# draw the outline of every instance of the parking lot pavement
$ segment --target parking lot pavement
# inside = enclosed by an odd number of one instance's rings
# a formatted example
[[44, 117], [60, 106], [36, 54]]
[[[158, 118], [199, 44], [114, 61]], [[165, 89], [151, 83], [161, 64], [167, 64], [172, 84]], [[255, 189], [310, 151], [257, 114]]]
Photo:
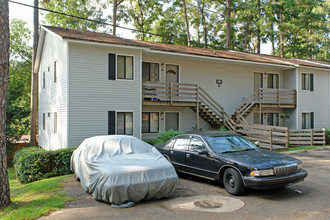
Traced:
[[291, 186], [273, 190], [247, 190], [245, 195], [237, 197], [230, 196], [219, 183], [185, 175], [181, 175], [175, 192], [169, 199], [155, 200], [143, 202], [131, 208], [122, 209], [112, 208], [110, 204], [94, 201], [90, 195], [84, 192], [79, 183], [72, 177], [65, 185], [64, 192], [71, 196], [75, 196], [75, 200], [68, 203], [64, 209], [55, 212], [48, 216], [43, 217], [40, 219], [174, 219], [187, 219], [191, 220], [198, 219], [264, 219], [318, 219], [330, 220], [330, 149], [322, 149], [296, 153], [291, 155], [303, 161], [304, 167], [309, 174], [305, 181]]

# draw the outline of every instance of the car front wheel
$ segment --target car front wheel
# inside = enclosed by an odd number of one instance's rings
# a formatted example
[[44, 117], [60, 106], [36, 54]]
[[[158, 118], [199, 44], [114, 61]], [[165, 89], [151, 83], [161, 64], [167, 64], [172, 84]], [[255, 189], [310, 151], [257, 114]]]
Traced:
[[232, 168], [227, 168], [229, 169], [225, 170], [223, 178], [223, 183], [226, 190], [229, 194], [234, 195], [240, 195], [244, 192], [245, 188], [240, 174], [234, 169]]

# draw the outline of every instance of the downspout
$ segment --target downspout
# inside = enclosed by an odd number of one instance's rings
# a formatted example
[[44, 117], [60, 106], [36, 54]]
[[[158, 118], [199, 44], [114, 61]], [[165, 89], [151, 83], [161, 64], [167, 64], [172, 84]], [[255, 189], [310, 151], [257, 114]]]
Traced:
[[301, 128], [299, 126], [299, 84], [300, 86], [299, 79], [299, 73], [298, 68], [295, 69], [296, 75], [296, 129], [297, 129]]

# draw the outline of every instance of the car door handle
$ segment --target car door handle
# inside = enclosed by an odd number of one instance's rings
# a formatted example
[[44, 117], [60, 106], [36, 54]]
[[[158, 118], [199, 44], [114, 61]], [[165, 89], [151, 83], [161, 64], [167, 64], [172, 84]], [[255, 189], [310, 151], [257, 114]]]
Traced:
[[190, 154], [186, 154], [186, 157], [187, 159], [190, 158]]
[[170, 154], [173, 154], [173, 151], [171, 149]]

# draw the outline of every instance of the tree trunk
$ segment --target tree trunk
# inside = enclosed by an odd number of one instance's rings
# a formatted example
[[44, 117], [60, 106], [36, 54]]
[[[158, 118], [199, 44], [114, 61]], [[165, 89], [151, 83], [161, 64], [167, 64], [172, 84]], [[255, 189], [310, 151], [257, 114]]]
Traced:
[[203, 12], [202, 15], [202, 21], [204, 33], [204, 45], [205, 43], [204, 48], [207, 48], [208, 47], [207, 34], [207, 28], [205, 19], [204, 14]]
[[1, 38], [0, 49], [0, 208], [4, 208], [10, 204], [10, 193], [8, 177], [7, 165], [6, 142], [6, 107], [8, 87], [9, 73], [9, 15], [8, 0], [0, 0], [0, 34]]
[[257, 53], [260, 54], [261, 50], [261, 43], [260, 28], [260, 15], [261, 13], [260, 0], [258, 0], [258, 13], [257, 17], [258, 15], [257, 20], [258, 24], [257, 25]]
[[112, 35], [116, 36], [116, 31], [117, 15], [117, 9], [118, 5], [117, 4], [117, 0], [114, 0], [113, 5], [113, 19], [112, 17], [113, 21], [113, 28]]
[[34, 67], [37, 50], [38, 38], [39, 19], [38, 18], [38, 0], [34, 0], [34, 20], [33, 41], [32, 61], [31, 78], [31, 100], [30, 129], [30, 146], [36, 146], [37, 144], [36, 138], [37, 130], [37, 108], [38, 88], [38, 72], [34, 72]]
[[275, 53], [275, 46], [274, 31], [274, 25], [272, 22], [271, 27], [271, 36], [272, 50], [271, 55], [274, 55]]
[[187, 1], [183, 0], [184, 8], [185, 23], [186, 27], [187, 38], [188, 46], [191, 46], [190, 34], [189, 27], [187, 12], [186, 7], [186, 2]]
[[[284, 57], [284, 34], [282, 28], [281, 30], [281, 26], [279, 29], [280, 33], [280, 57]], [[280, 25], [282, 25], [283, 21], [283, 16], [281, 12], [280, 17]]]
[[231, 0], [226, 0], [226, 49], [229, 50], [231, 49], [231, 20], [230, 22], [231, 16]]
[[246, 51], [250, 51], [248, 50], [249, 40], [248, 40], [250, 33], [250, 29], [249, 31], [250, 25], [250, 21], [253, 19], [251, 18], [250, 17], [246, 23], [245, 28], [246, 29], [244, 39], [244, 43], [243, 50]]
[[325, 61], [328, 61], [328, 34], [326, 34], [325, 43], [325, 53], [324, 58], [325, 56]]

